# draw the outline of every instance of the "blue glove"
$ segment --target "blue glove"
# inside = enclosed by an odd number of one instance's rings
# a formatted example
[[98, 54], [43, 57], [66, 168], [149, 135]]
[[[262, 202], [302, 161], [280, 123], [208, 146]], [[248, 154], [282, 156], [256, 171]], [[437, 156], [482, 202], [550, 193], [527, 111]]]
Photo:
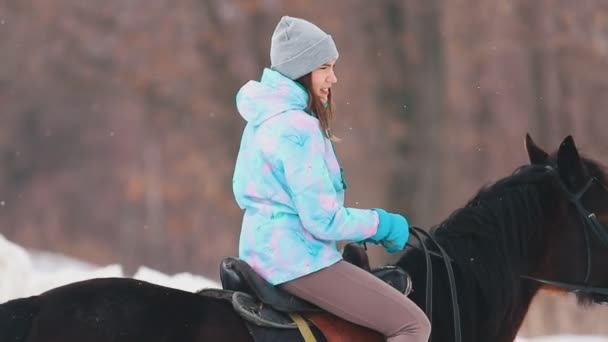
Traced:
[[375, 235], [369, 238], [370, 241], [382, 244], [389, 253], [395, 253], [403, 250], [409, 238], [409, 224], [405, 217], [401, 215], [387, 212], [383, 209], [375, 208], [374, 210], [378, 213], [379, 223], [377, 231]]

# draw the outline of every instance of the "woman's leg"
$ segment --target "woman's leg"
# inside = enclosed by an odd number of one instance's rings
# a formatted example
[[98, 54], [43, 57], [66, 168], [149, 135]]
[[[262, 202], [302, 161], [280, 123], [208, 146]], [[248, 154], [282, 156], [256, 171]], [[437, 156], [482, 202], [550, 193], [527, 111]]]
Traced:
[[417, 305], [404, 295], [373, 275], [345, 261], [339, 261], [338, 263], [313, 273], [279, 285], [284, 290], [322, 308], [331, 313], [356, 324], [378, 331], [388, 338], [389, 342], [427, 342], [430, 334], [430, 324], [425, 314]]

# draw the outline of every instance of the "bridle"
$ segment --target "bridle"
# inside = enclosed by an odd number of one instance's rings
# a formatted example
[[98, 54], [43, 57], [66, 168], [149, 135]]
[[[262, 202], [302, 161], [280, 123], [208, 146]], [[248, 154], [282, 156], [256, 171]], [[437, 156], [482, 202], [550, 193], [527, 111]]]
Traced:
[[[608, 288], [604, 288], [589, 286], [591, 275], [591, 260], [590, 231], [596, 236], [604, 247], [608, 248], [608, 229], [601, 224], [595, 214], [584, 207], [582, 203], [582, 198], [593, 185], [597, 184], [608, 191], [604, 185], [595, 177], [590, 177], [582, 188], [575, 192], [570, 191], [559, 175], [557, 169], [551, 165], [544, 166], [545, 171], [555, 175], [561, 190], [566, 196], [568, 200], [575, 208], [583, 223], [582, 228], [586, 249], [586, 274], [582, 285], [543, 279], [521, 274], [521, 278], [564, 289], [570, 292], [577, 293], [597, 294], [607, 296], [607, 301], [599, 304], [608, 304]], [[432, 325], [432, 305], [433, 277], [431, 256], [438, 257], [443, 260], [447, 271], [449, 281], [454, 321], [454, 330], [455, 342], [461, 342], [460, 312], [458, 302], [456, 285], [452, 265], [453, 261], [432, 235], [423, 229], [412, 226], [409, 232], [419, 241], [419, 246], [408, 244], [406, 245], [423, 251], [426, 267], [426, 285], [425, 312]], [[435, 252], [428, 249], [420, 235], [424, 235], [427, 241], [431, 241], [436, 247], [439, 252]]]
[[[590, 232], [597, 237], [599, 241], [604, 247], [608, 248], [608, 229], [601, 224], [595, 214], [584, 207], [582, 203], [582, 198], [589, 189], [596, 183], [603, 188], [606, 189], [604, 185], [595, 177], [590, 177], [582, 188], [575, 192], [571, 192], [563, 181], [559, 176], [555, 167], [549, 165], [545, 167], [548, 172], [555, 174], [559, 185], [562, 191], [566, 196], [568, 200], [575, 208], [583, 222], [582, 230], [583, 232], [586, 250], [586, 271], [584, 280], [582, 285], [544, 279], [523, 275], [522, 278], [532, 280], [544, 284], [564, 289], [574, 293], [598, 294], [608, 296], [608, 288], [595, 287], [589, 286], [592, 269], [590, 239]], [[599, 304], [608, 304], [607, 300]]]

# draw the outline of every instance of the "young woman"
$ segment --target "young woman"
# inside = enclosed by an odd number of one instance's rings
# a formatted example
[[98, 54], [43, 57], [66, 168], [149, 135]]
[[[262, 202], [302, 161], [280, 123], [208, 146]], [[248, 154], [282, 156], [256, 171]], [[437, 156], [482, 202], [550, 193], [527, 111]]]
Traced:
[[352, 322], [379, 331], [387, 337], [387, 341], [428, 341], [430, 325], [424, 313], [408, 298], [371, 274], [342, 260], [335, 242], [342, 240], [379, 242], [390, 252], [401, 251], [409, 237], [408, 222], [403, 216], [380, 209], [358, 209], [343, 207], [346, 184], [332, 144], [336, 139], [331, 130], [331, 122], [333, 115], [332, 88], [337, 82], [335, 67], [338, 53], [332, 37], [307, 20], [285, 16], [279, 22], [273, 34], [271, 44], [271, 67], [264, 70], [260, 81], [249, 81], [239, 91], [236, 97], [237, 108], [247, 123], [243, 133], [233, 179], [233, 190], [237, 203], [244, 211], [238, 256], [269, 282], [334, 314]]

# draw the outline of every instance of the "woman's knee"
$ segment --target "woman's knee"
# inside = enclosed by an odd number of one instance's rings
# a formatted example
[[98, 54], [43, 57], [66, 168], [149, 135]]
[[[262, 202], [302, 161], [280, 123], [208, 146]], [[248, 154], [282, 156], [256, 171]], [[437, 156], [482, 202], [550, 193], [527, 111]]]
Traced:
[[422, 315], [422, 316], [419, 320], [419, 326], [418, 331], [419, 329], [419, 334], [421, 337], [421, 341], [428, 341], [429, 338], [431, 333], [431, 324], [429, 320], [426, 315]]
[[429, 339], [431, 331], [431, 324], [429, 320], [425, 314], [422, 314], [417, 317], [411, 325], [409, 330], [411, 335], [412, 335], [420, 338], [414, 341], [422, 341], [426, 342]]
[[427, 342], [430, 336], [431, 330], [431, 324], [425, 313], [421, 310], [415, 310], [415, 315], [409, 315], [408, 319], [400, 329], [389, 337], [388, 341], [395, 342], [405, 340], [413, 342]]

